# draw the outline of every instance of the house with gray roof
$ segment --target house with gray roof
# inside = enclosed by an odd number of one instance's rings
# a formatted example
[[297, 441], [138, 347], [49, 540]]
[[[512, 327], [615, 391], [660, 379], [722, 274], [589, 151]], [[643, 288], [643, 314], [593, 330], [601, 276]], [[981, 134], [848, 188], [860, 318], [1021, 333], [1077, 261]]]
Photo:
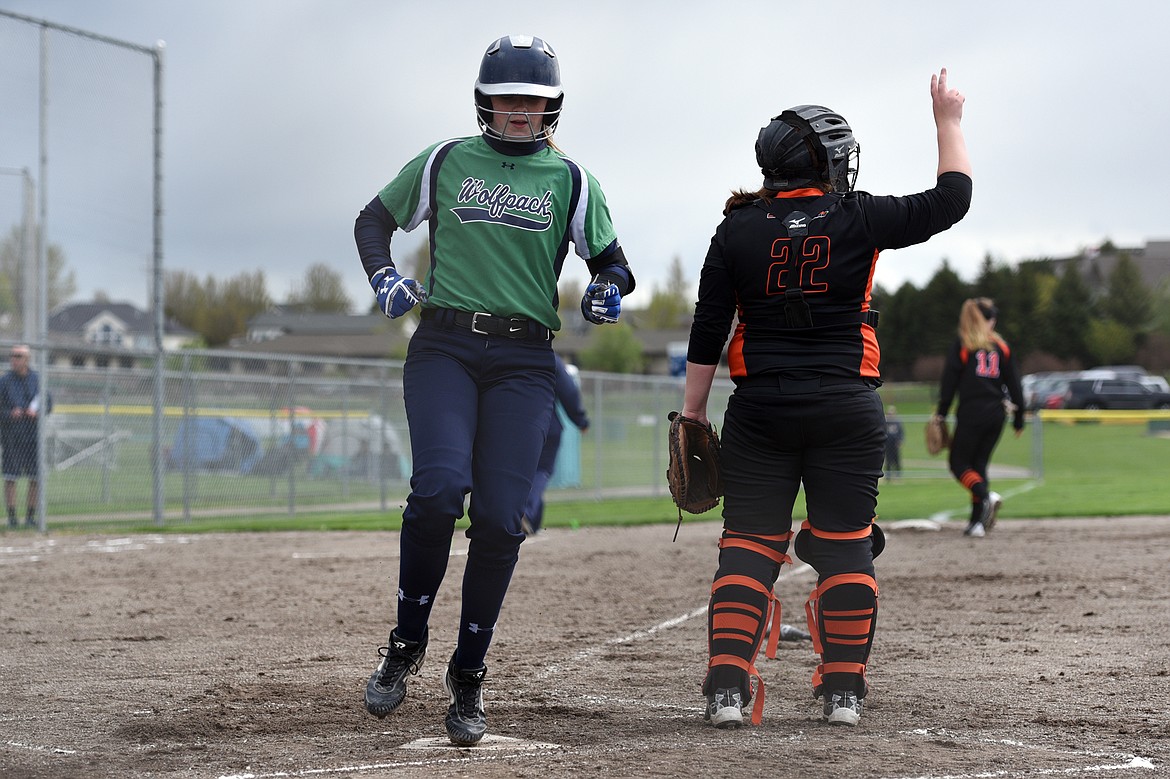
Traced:
[[[154, 349], [154, 320], [152, 314], [126, 302], [69, 302], [59, 306], [51, 312], [48, 318], [48, 337], [53, 346], [49, 356], [49, 365], [69, 365], [76, 367], [104, 368], [113, 366], [127, 368], [137, 367], [138, 359], [135, 354]], [[166, 321], [163, 332], [163, 348], [169, 351], [178, 349], [198, 337], [196, 333], [173, 321]]]

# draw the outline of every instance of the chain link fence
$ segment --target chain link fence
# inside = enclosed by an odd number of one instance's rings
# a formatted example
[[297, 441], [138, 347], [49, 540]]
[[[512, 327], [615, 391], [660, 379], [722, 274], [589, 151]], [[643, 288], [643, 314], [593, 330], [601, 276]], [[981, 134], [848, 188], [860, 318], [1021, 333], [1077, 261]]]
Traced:
[[0, 259], [4, 280], [0, 285], [0, 334], [28, 341], [45, 337], [45, 320], [53, 308], [78, 293], [86, 297], [102, 292], [115, 300], [132, 299], [150, 310], [158, 255], [160, 199], [161, 47], [149, 48], [0, 9], [0, 100], [5, 121], [0, 122]]
[[[186, 350], [168, 355], [163, 372], [163, 406], [155, 409], [155, 372], [150, 352], [52, 347], [45, 383], [54, 411], [42, 420], [46, 527], [98, 529], [135, 525], [179, 526], [194, 519], [274, 518], [316, 513], [382, 512], [398, 517], [409, 491], [411, 451], [403, 401], [401, 362], [237, 353], [229, 350]], [[668, 412], [682, 407], [683, 378], [582, 372], [578, 376], [592, 426], [581, 436], [569, 425], [547, 497], [551, 500], [668, 496], [666, 485]], [[921, 434], [926, 415], [903, 415], [905, 435], [900, 479], [949, 478], [944, 457], [928, 457]], [[1013, 459], [1006, 453], [997, 454], [995, 465], [1022, 479], [1039, 475], [1039, 437]], [[714, 422], [720, 429], [732, 382], [717, 378], [708, 404]], [[910, 405], [917, 395], [928, 401], [926, 388], [886, 387], [882, 392]], [[156, 511], [156, 494], [162, 494], [161, 511]]]

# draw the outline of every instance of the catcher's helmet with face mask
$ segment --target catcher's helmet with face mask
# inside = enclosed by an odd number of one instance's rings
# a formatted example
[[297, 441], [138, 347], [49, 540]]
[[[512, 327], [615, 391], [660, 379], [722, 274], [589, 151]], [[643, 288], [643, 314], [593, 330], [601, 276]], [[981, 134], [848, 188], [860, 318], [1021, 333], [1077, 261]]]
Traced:
[[[563, 99], [558, 60], [551, 47], [540, 38], [526, 35], [509, 35], [494, 41], [484, 54], [474, 92], [479, 125], [484, 132], [500, 140], [527, 142], [548, 138], [554, 131], [560, 115]], [[523, 95], [548, 98], [540, 131], [532, 138], [506, 137], [492, 127], [491, 120], [495, 113], [492, 109], [491, 95]]]
[[760, 131], [756, 144], [756, 158], [763, 174], [765, 188], [780, 191], [811, 185], [829, 184], [835, 192], [851, 192], [856, 181], [860, 148], [844, 118], [827, 108], [816, 105], [801, 105], [784, 111]]

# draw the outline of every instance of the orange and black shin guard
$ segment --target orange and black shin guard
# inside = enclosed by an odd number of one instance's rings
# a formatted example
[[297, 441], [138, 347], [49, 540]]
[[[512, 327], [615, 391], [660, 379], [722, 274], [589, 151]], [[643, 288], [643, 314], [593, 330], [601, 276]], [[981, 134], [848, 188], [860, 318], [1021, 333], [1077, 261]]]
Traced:
[[[762, 535], [725, 531], [720, 543], [720, 564], [713, 583], [709, 611], [709, 670], [702, 689], [706, 695], [719, 688], [739, 687], [745, 702], [755, 697], [752, 718], [753, 724], [759, 724], [762, 716], [764, 686], [754, 664], [770, 620], [774, 637], [769, 643], [771, 656], [775, 654], [774, 646], [778, 637], [780, 621], [772, 590], [782, 564], [792, 562], [786, 551], [792, 534]], [[753, 697], [752, 679], [757, 681], [757, 690]]]
[[824, 577], [812, 592], [805, 607], [815, 650], [822, 660], [813, 673], [812, 682], [815, 697], [820, 697], [825, 690], [854, 690], [859, 698], [867, 694], [865, 674], [876, 626], [878, 588], [874, 576], [864, 573], [847, 573]]

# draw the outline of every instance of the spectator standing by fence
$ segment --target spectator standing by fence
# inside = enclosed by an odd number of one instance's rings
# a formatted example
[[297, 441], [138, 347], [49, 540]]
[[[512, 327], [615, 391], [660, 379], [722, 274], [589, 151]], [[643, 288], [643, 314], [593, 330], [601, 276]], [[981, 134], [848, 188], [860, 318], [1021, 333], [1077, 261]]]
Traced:
[[[37, 528], [36, 509], [39, 495], [38, 442], [38, 423], [41, 416], [40, 377], [30, 366], [31, 352], [27, 345], [19, 344], [12, 347], [10, 353], [10, 370], [0, 378], [0, 445], [2, 449], [2, 463], [4, 489], [9, 529], [19, 528], [17, 509], [17, 481], [24, 476], [27, 480], [25, 527]], [[44, 413], [51, 411], [51, 400], [45, 403]]]

